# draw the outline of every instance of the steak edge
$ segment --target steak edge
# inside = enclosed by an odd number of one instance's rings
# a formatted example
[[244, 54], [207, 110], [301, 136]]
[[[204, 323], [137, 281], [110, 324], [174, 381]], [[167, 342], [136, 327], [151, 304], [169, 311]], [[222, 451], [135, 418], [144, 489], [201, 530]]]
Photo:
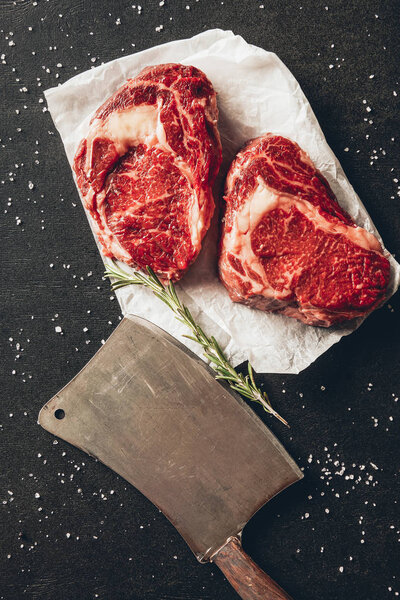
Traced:
[[329, 185], [308, 156], [295, 142], [280, 136], [268, 133], [252, 141], [240, 151], [231, 166], [226, 179], [225, 194], [226, 209], [220, 245], [219, 274], [232, 300], [268, 312], [277, 312], [297, 319], [307, 324], [327, 327], [353, 318], [367, 315], [384, 301], [390, 277], [390, 265], [377, 238], [354, 223], [350, 217], [339, 205]]
[[104, 255], [118, 259], [132, 266], [144, 269], [149, 266], [164, 280], [179, 280], [200, 252], [202, 240], [209, 226], [214, 210], [214, 202], [211, 189], [221, 163], [221, 145], [217, 125], [218, 113], [215, 91], [204, 73], [195, 67], [178, 64], [165, 64], [145, 68], [133, 79], [129, 80], [97, 110], [90, 123], [88, 135], [81, 142], [76, 153], [73, 166], [79, 188]]

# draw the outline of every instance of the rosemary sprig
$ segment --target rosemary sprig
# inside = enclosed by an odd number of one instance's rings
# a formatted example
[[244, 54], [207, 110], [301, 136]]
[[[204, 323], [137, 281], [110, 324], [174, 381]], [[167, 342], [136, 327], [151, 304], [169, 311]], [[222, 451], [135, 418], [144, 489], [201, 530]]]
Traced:
[[204, 351], [204, 355], [210, 362], [213, 369], [216, 373], [216, 379], [222, 379], [227, 381], [232, 389], [244, 397], [261, 405], [265, 411], [269, 413], [288, 426], [287, 422], [273, 409], [266, 393], [260, 390], [255, 381], [252, 367], [248, 362], [248, 374], [244, 375], [236, 371], [234, 367], [229, 363], [217, 341], [213, 336], [209, 337], [195, 321], [189, 309], [180, 301], [173, 283], [163, 284], [151, 268], [147, 267], [147, 275], [136, 271], [130, 274], [120, 268], [113, 261], [113, 266], [107, 266], [104, 275], [112, 281], [112, 287], [114, 291], [128, 285], [142, 285], [148, 288], [173, 311], [177, 320], [187, 326], [192, 334], [183, 336], [201, 345]]

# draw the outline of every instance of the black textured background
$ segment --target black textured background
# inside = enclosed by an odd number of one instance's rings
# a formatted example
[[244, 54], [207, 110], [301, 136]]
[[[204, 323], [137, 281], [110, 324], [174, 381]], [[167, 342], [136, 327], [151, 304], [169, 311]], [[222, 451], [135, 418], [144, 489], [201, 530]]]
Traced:
[[[400, 4], [394, 0], [297, 0], [198, 0], [141, 0], [142, 11], [126, 0], [2, 0], [0, 20], [1, 88], [0, 126], [1, 255], [0, 552], [0, 599], [39, 599], [226, 600], [237, 597], [213, 565], [200, 566], [174, 529], [148, 501], [111, 471], [64, 443], [55, 440], [35, 423], [40, 407], [82, 367], [118, 323], [120, 310], [102, 276], [102, 263], [89, 230], [61, 144], [43, 100], [43, 91], [90, 67], [131, 52], [216, 27], [233, 30], [250, 42], [276, 52], [297, 78], [310, 101], [329, 142], [373, 218], [390, 252], [400, 252], [399, 180], [400, 134], [399, 120]], [[299, 376], [264, 375], [263, 379], [276, 407], [292, 425], [291, 431], [260, 414], [304, 469], [305, 480], [275, 499], [253, 519], [244, 532], [244, 546], [260, 565], [286, 587], [296, 600], [383, 599], [399, 596], [400, 513], [399, 508], [399, 295], [368, 319], [357, 332], [336, 345]], [[54, 332], [61, 325], [64, 335]]]

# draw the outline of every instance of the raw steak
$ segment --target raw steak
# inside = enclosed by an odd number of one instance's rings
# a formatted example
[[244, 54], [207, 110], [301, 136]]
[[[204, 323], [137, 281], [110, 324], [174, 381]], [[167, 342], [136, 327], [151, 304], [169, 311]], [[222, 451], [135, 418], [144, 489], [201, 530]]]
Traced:
[[214, 211], [214, 204], [211, 189], [221, 162], [221, 146], [217, 125], [218, 112], [215, 93], [210, 82], [199, 69], [179, 64], [165, 64], [146, 68], [135, 78], [129, 80], [98, 109], [91, 121], [87, 137], [82, 140], [74, 159], [74, 167], [79, 188], [105, 255], [116, 258], [141, 269], [149, 266], [164, 279], [178, 280], [197, 256]]
[[309, 324], [327, 327], [342, 321], [367, 314], [383, 301], [389, 280], [390, 266], [379, 242], [374, 235], [357, 226], [339, 205], [327, 182], [304, 151], [291, 140], [272, 134], [267, 134], [252, 141], [237, 155], [228, 173], [225, 192], [226, 210], [222, 236], [219, 266], [220, 276], [229, 292], [231, 299], [265, 311], [281, 313]]

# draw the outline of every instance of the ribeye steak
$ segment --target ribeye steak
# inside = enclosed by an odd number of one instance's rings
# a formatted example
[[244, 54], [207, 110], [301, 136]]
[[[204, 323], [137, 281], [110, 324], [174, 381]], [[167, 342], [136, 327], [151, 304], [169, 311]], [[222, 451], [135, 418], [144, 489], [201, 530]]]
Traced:
[[355, 224], [350, 217], [339, 205], [327, 182], [304, 151], [295, 142], [277, 135], [267, 134], [250, 142], [236, 157], [227, 176], [225, 192], [226, 207], [219, 264], [220, 276], [232, 299], [265, 311], [279, 312], [312, 325], [327, 326], [355, 317], [365, 315], [382, 303], [389, 282], [390, 266], [376, 237]]
[[145, 68], [137, 77], [129, 80], [97, 110], [91, 121], [87, 137], [82, 140], [74, 159], [74, 168], [79, 186], [105, 255], [119, 259], [138, 268], [149, 266], [164, 279], [178, 280], [197, 256], [214, 210], [214, 204], [211, 189], [221, 162], [221, 146], [217, 125], [218, 112], [215, 93], [210, 82], [199, 69], [179, 64], [166, 64]]

